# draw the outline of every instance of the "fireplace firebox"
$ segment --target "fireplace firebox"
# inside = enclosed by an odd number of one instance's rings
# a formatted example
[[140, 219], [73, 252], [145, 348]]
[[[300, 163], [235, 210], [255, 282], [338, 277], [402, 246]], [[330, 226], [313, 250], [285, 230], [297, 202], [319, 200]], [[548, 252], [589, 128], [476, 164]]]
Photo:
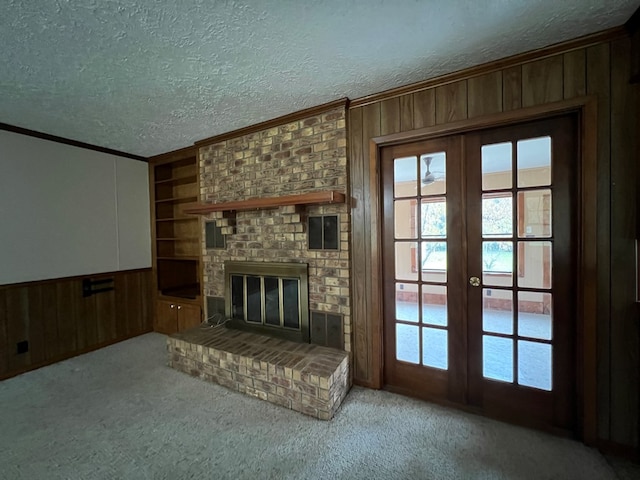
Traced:
[[285, 339], [309, 344], [308, 265], [304, 263], [290, 263], [240, 262], [228, 261], [224, 263], [225, 273], [225, 311], [228, 327], [260, 333]]

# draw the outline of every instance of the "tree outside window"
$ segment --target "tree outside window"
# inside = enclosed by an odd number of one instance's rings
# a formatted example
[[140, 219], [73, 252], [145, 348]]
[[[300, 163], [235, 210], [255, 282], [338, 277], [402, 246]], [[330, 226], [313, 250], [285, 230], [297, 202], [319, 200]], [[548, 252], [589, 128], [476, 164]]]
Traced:
[[422, 241], [422, 270], [446, 270], [446, 199], [438, 199], [436, 200], [423, 200], [421, 204], [421, 238], [424, 240], [435, 240], [440, 239], [443, 241]]
[[[423, 270], [446, 270], [446, 199], [441, 199], [424, 201], [421, 204], [421, 225], [422, 251], [421, 264]], [[488, 238], [500, 238], [511, 237], [513, 229], [512, 220], [512, 197], [508, 196], [493, 196], [489, 198], [483, 198], [482, 213], [483, 237]], [[494, 241], [483, 241], [483, 270], [487, 272], [511, 272], [513, 267], [513, 243], [509, 241]]]
[[[484, 239], [491, 238], [511, 238], [513, 233], [513, 219], [512, 199], [511, 195], [484, 197], [482, 201], [482, 231]], [[482, 255], [483, 267], [483, 271], [488, 272], [511, 272], [513, 268], [513, 241], [483, 241], [483, 250]]]

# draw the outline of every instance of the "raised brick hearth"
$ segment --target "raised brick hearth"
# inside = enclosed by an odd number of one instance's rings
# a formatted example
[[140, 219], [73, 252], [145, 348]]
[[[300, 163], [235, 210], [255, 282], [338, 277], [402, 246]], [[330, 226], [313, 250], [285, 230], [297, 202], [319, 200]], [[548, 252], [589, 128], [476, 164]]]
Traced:
[[349, 369], [349, 352], [308, 344], [297, 343], [225, 328], [206, 329], [198, 327], [167, 337], [168, 365], [185, 373], [323, 420], [331, 420], [352, 384]]

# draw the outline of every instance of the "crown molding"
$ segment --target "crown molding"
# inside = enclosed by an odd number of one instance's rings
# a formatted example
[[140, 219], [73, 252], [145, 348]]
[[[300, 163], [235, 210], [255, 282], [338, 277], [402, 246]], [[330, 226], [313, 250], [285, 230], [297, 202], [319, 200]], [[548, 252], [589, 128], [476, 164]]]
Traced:
[[104, 147], [94, 145], [70, 139], [36, 131], [0, 122], [0, 130], [7, 131], [37, 138], [63, 144], [94, 151], [132, 159], [140, 161], [147, 162], [148, 158]]

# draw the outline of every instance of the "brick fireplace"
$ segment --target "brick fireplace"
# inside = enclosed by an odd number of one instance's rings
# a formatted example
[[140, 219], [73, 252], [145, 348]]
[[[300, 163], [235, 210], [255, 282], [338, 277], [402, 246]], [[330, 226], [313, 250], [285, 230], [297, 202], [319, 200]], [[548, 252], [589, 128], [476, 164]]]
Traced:
[[[205, 296], [221, 299], [225, 297], [224, 262], [288, 262], [308, 264], [308, 287], [309, 309], [311, 313], [331, 314], [341, 318], [339, 346], [346, 351], [351, 351], [350, 272], [350, 220], [348, 203], [326, 205], [288, 206], [247, 211], [238, 211], [233, 217], [219, 211], [206, 216], [204, 221], [215, 221], [225, 237], [226, 249], [208, 249], [203, 244], [203, 283]], [[200, 148], [200, 200], [204, 203], [215, 203], [274, 197], [331, 190], [347, 193], [347, 155], [346, 150], [345, 105], [316, 115]], [[337, 250], [311, 250], [308, 246], [307, 218], [321, 215], [337, 215], [339, 227], [339, 244]]]
[[[203, 216], [203, 230], [212, 221], [224, 237], [223, 248], [208, 248], [204, 241], [202, 254], [204, 294], [207, 298], [207, 317], [224, 312], [229, 317], [228, 277], [224, 265], [301, 264], [306, 266], [309, 325], [311, 345], [304, 346], [284, 340], [275, 341], [244, 332], [229, 333], [229, 329], [219, 329], [210, 335], [200, 332], [170, 339], [170, 364], [181, 370], [319, 418], [330, 419], [351, 386], [349, 363], [352, 340], [350, 300], [350, 208], [347, 193], [346, 103], [323, 111], [259, 131], [200, 146], [199, 155], [200, 202], [204, 205], [288, 197], [332, 191], [345, 196], [346, 202], [326, 204], [321, 202], [232, 211], [217, 211]], [[327, 249], [319, 248], [317, 240], [309, 244], [309, 223], [328, 216], [338, 229], [337, 238]], [[243, 269], [244, 288], [248, 288], [247, 278], [264, 290], [266, 272], [251, 274]], [[210, 367], [205, 360], [218, 364]]]

